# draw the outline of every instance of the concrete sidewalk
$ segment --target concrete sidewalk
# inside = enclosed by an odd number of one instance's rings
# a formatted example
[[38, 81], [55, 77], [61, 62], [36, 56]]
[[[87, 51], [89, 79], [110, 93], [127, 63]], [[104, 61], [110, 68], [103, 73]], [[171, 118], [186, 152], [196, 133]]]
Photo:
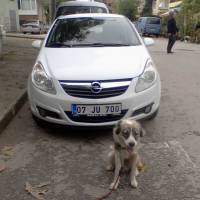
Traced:
[[26, 91], [27, 79], [35, 60], [38, 51], [31, 47], [31, 44], [33, 40], [29, 39], [15, 38], [5, 38], [3, 46], [3, 58], [0, 62], [0, 92], [1, 90], [0, 97], [0, 133], [6, 126], [21, 106], [25, 102], [26, 98]]
[[[0, 189], [1, 199], [6, 200], [33, 200], [34, 198], [25, 191], [25, 183], [28, 182], [34, 186], [45, 182], [49, 182], [48, 191], [43, 198], [47, 200], [95, 200], [105, 194], [109, 191], [109, 186], [113, 179], [114, 173], [106, 171], [107, 155], [110, 149], [109, 146], [113, 143], [112, 134], [112, 130], [100, 130], [74, 131], [67, 128], [60, 128], [51, 126], [44, 128], [38, 128], [33, 121], [30, 113], [28, 104], [25, 104], [17, 115], [0, 137], [0, 161], [8, 168], [0, 174]], [[143, 145], [140, 150], [140, 154], [145, 165], [145, 170], [137, 178], [139, 184], [137, 189], [133, 189], [130, 185], [129, 174], [122, 174], [119, 187], [107, 200], [200, 200], [200, 174], [198, 169], [185, 151], [180, 143], [174, 140], [172, 141], [148, 142], [146, 136], [142, 139]], [[10, 156], [5, 155], [2, 150], [6, 148], [11, 147]]]
[[37, 35], [35, 34], [30, 34], [16, 33], [6, 33], [6, 37], [22, 38], [31, 39], [44, 39], [46, 35], [47, 34], [40, 34], [42, 35], [38, 34]]

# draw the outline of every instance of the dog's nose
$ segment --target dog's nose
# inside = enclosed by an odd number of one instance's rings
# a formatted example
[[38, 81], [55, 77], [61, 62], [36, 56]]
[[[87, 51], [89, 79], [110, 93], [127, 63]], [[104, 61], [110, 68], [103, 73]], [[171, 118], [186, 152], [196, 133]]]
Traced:
[[135, 143], [134, 142], [130, 142], [129, 145], [130, 147], [134, 147], [135, 145]]

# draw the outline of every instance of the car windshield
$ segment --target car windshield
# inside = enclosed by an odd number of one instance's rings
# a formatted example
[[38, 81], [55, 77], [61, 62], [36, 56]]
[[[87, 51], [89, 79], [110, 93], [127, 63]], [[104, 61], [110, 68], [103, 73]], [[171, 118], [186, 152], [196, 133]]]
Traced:
[[93, 47], [114, 46], [130, 46], [141, 45], [137, 35], [130, 22], [126, 18], [108, 17], [103, 18], [103, 17], [99, 18], [87, 17], [83, 17], [81, 18], [72, 18], [58, 19], [54, 25], [47, 40], [46, 47], [52, 47], [56, 48], [61, 47], [80, 47], [89, 46]]
[[105, 8], [92, 6], [63, 6], [65, 7], [60, 7], [57, 12], [56, 15], [56, 17], [63, 15], [67, 15], [81, 13], [107, 13], [107, 10]]

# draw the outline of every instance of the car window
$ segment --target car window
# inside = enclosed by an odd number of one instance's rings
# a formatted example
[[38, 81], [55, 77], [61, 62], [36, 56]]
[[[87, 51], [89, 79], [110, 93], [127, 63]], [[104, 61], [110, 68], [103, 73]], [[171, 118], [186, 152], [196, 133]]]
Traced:
[[124, 46], [129, 45], [139, 45], [140, 42], [133, 28], [126, 18], [99, 18], [85, 17], [83, 18], [76, 18], [58, 19], [51, 31], [49, 36], [47, 40], [46, 47], [75, 46], [85, 46], [89, 45], [96, 44], [100, 46], [106, 45], [110, 46], [115, 45], [120, 45]]
[[148, 18], [147, 23], [150, 24], [160, 24], [160, 19], [158, 18]]
[[91, 12], [94, 13], [107, 13], [106, 9], [101, 7], [91, 7]]
[[107, 10], [105, 8], [99, 7], [81, 6], [63, 6], [65, 7], [60, 7], [57, 12], [56, 15], [56, 17], [58, 17], [62, 15], [67, 15], [79, 13], [107, 13]]

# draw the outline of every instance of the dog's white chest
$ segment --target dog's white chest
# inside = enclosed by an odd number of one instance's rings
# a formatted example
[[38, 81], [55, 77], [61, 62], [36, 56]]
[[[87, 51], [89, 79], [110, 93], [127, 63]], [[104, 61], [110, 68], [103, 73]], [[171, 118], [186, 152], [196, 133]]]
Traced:
[[127, 150], [121, 150], [120, 155], [120, 159], [123, 163], [124, 161], [125, 160], [126, 160], [130, 158], [130, 155]]

